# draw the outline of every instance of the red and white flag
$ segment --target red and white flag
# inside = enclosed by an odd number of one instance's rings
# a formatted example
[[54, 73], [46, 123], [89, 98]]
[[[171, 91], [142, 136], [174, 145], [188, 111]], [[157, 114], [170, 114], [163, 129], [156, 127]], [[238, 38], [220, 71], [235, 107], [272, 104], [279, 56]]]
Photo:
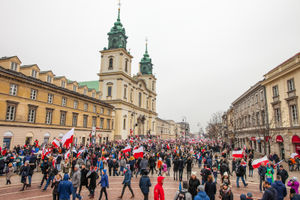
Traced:
[[52, 164], [53, 167], [55, 167], [57, 157], [53, 157]]
[[67, 157], [68, 159], [70, 155], [70, 150], [68, 150], [65, 154], [64, 157], [66, 161]]
[[73, 141], [74, 129], [73, 127], [72, 129], [63, 136], [62, 141], [62, 145], [66, 147], [67, 148], [69, 148]]
[[60, 146], [60, 140], [55, 138], [52, 143], [52, 144], [55, 148], [59, 148]]
[[243, 158], [243, 150], [238, 150], [240, 151], [233, 151], [232, 153], [232, 157], [235, 158]]
[[300, 155], [296, 153], [292, 153], [290, 157], [294, 159], [298, 157], [300, 158]]
[[83, 149], [79, 150], [76, 157], [78, 158], [85, 150], [86, 149]]
[[136, 158], [142, 158], [143, 156], [143, 146], [141, 146], [138, 148], [133, 150], [133, 154], [134, 158], [138, 159]]
[[257, 159], [252, 162], [252, 165], [254, 169], [260, 167], [260, 166], [263, 162], [266, 166], [267, 163], [269, 163], [269, 161], [267, 157], [268, 156], [264, 156], [264, 157]]
[[124, 153], [132, 151], [131, 150], [131, 146], [128, 144], [122, 151]]
[[52, 151], [48, 148], [46, 149], [45, 149], [45, 147], [42, 151], [42, 158], [41, 156], [42, 160]]

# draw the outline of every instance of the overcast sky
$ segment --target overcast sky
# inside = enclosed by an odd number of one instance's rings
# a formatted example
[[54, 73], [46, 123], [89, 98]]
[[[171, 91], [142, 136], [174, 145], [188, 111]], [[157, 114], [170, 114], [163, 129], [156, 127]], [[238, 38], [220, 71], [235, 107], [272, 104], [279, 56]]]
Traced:
[[[232, 102], [250, 87], [263, 78], [264, 74], [298, 52], [300, 51], [300, 0], [162, 0], [123, 0], [121, 8], [121, 21], [126, 29], [128, 40], [127, 46], [134, 58], [133, 63], [133, 73], [138, 72], [138, 64], [144, 52], [146, 36], [149, 40], [149, 52], [154, 64], [154, 73], [158, 80], [157, 85], [157, 111], [161, 118], [181, 121], [184, 115], [192, 126], [192, 131], [197, 131], [199, 121], [204, 128], [212, 113], [227, 110]], [[23, 64], [38, 64], [42, 71], [51, 69], [56, 75], [64, 75], [70, 79], [79, 81], [98, 80], [97, 74], [100, 69], [100, 56], [99, 51], [108, 45], [107, 34], [117, 18], [117, 0], [51, 0], [46, 1], [36, 0], [1, 0], [0, 5], [0, 57], [5, 56], [17, 55], [21, 60]]]

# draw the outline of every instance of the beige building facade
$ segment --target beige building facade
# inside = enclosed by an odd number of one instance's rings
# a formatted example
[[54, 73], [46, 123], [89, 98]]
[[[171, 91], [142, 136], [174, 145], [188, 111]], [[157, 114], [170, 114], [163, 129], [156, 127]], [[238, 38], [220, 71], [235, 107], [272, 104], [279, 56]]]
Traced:
[[21, 61], [17, 56], [0, 58], [0, 145], [11, 148], [16, 145], [32, 144], [35, 139], [39, 140], [40, 144], [51, 142], [55, 138], [60, 138], [72, 128], [75, 127], [75, 143], [80, 144], [86, 144], [89, 140], [93, 127], [98, 127], [95, 137], [97, 142], [105, 142], [113, 139], [114, 107], [100, 100], [100, 95], [96, 91], [85, 86], [79, 87], [77, 81], [70, 81], [63, 76], [55, 76], [52, 71], [41, 71], [38, 65], [21, 65]]

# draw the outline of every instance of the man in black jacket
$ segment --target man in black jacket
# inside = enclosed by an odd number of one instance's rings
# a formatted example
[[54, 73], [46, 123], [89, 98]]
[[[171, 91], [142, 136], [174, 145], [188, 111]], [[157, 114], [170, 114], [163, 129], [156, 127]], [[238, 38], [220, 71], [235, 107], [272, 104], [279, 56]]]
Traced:
[[239, 188], [239, 179], [241, 178], [245, 188], [248, 184], [245, 183], [244, 176], [246, 172], [246, 170], [244, 166], [240, 164], [237, 166], [236, 173], [237, 178], [236, 180], [237, 188]]
[[283, 183], [285, 184], [287, 179], [288, 179], [289, 176], [287, 171], [284, 169], [282, 165], [280, 165], [278, 172], [277, 170], [277, 175], [279, 175], [280, 176]]
[[265, 182], [265, 175], [267, 171], [267, 168], [266, 168], [264, 163], [263, 162], [259, 168], [258, 167], [258, 172], [260, 179], [260, 183], [259, 188], [262, 193], [262, 184], [264, 180]]
[[178, 178], [178, 170], [179, 160], [177, 156], [176, 156], [174, 160], [173, 161], [173, 166], [174, 176], [174, 180], [176, 180], [177, 182]]
[[188, 159], [186, 161], [187, 177], [187, 179], [188, 181], [191, 175], [192, 167], [192, 163], [193, 161], [191, 157], [188, 157]]
[[82, 186], [84, 186], [88, 189], [89, 189], [88, 186], [88, 180], [87, 175], [89, 171], [88, 168], [87, 170], [85, 165], [82, 165], [81, 172], [81, 179], [80, 179], [81, 181], [79, 189], [79, 190], [78, 194], [79, 192], [79, 196], [82, 189]]
[[47, 181], [47, 177], [49, 168], [49, 165], [48, 160], [44, 159], [43, 162], [42, 162], [40, 167], [43, 175], [43, 177], [39, 187], [42, 187], [45, 180], [46, 181]]
[[111, 176], [111, 171], [113, 167], [113, 161], [110, 157], [107, 162], [108, 164], [109, 172], [109, 176]]
[[181, 156], [178, 162], [179, 177], [179, 181], [182, 181], [183, 172], [184, 168], [184, 160], [182, 158]]
[[276, 189], [273, 188], [268, 181], [264, 181], [263, 187], [265, 188], [265, 191], [261, 200], [273, 200], [277, 199], [278, 195]]

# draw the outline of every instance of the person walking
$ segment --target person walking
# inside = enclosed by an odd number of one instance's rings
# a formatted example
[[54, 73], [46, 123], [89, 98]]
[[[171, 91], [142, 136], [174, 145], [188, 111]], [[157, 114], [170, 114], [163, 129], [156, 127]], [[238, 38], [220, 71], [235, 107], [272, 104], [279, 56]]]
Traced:
[[6, 185], [11, 184], [11, 180], [10, 180], [14, 172], [14, 169], [12, 163], [9, 163], [6, 170]]
[[52, 165], [51, 165], [49, 170], [48, 171], [48, 176], [46, 184], [43, 190], [43, 191], [47, 190], [47, 188], [54, 178], [58, 173], [58, 170]]
[[50, 166], [47, 159], [44, 159], [40, 166], [42, 174], [43, 174], [43, 176], [39, 187], [41, 188], [43, 185], [44, 181], [47, 181], [48, 173], [49, 168]]
[[179, 177], [179, 181], [182, 181], [183, 172], [184, 168], [184, 161], [182, 157], [181, 156], [178, 162]]
[[93, 200], [95, 191], [96, 185], [96, 181], [98, 177], [98, 175], [96, 171], [94, 166], [92, 166], [91, 165], [90, 170], [87, 175], [87, 178], [90, 179], [88, 189], [90, 193], [89, 196], [91, 200], [92, 198]]
[[62, 182], [62, 178], [60, 174], [58, 174], [58, 176], [57, 174], [53, 180], [52, 185], [51, 183], [51, 188], [53, 188], [52, 194], [53, 200], [59, 200], [58, 186], [60, 182], [61, 180]]
[[211, 200], [215, 200], [215, 195], [217, 190], [216, 187], [216, 182], [213, 181], [213, 177], [210, 175], [209, 174], [208, 179], [205, 185], [205, 191], [208, 196], [210, 199]]
[[248, 184], [246, 183], [245, 182], [244, 178], [246, 171], [245, 167], [243, 165], [239, 164], [236, 169], [236, 177], [237, 175], [236, 179], [237, 177], [236, 182], [237, 188], [241, 187], [239, 185], [239, 179], [241, 179], [244, 185], [245, 188]]
[[120, 199], [122, 199], [125, 191], [126, 187], [128, 187], [132, 195], [131, 198], [132, 200], [134, 197], [135, 196], [131, 187], [131, 177], [132, 179], [131, 171], [126, 167], [124, 171], [125, 171], [124, 179], [122, 185], [123, 183], [123, 187], [121, 195], [119, 198]]
[[143, 172], [142, 178], [141, 176], [139, 183], [139, 186], [144, 196], [144, 200], [148, 200], [149, 196], [148, 198], [149, 194], [149, 188], [151, 187], [151, 183], [150, 179], [148, 175], [148, 173], [146, 170], [144, 171]]
[[106, 173], [107, 172], [106, 169], [103, 169], [101, 175], [101, 179], [99, 183], [97, 184], [100, 184], [101, 187], [99, 200], [103, 199], [102, 198], [103, 193], [104, 193], [106, 200], [108, 200], [108, 196], [107, 193], [106, 188], [109, 188], [109, 182], [108, 177]]
[[220, 199], [223, 200], [233, 200], [234, 198], [233, 199], [233, 194], [230, 188], [227, 184], [225, 184], [221, 187], [220, 192]]
[[77, 190], [80, 186], [81, 180], [81, 173], [79, 169], [79, 165], [77, 163], [74, 167], [74, 172], [72, 176], [72, 186], [73, 184], [72, 196], [73, 200], [75, 200], [77, 198], [80, 200], [83, 198], [79, 195], [81, 194], [77, 194]]
[[189, 180], [191, 175], [192, 169], [192, 163], [193, 161], [191, 157], [189, 156], [186, 161], [185, 164], [186, 164], [187, 174], [187, 180]]
[[82, 187], [84, 186], [88, 189], [89, 189], [88, 186], [88, 182], [87, 175], [89, 171], [88, 168], [87, 170], [85, 164], [83, 164], [81, 170], [81, 180], [79, 190], [79, 196], [81, 193]]
[[157, 179], [157, 183], [154, 189], [154, 200], [165, 200], [164, 191], [163, 187], [164, 177], [160, 176], [158, 176]]
[[267, 170], [267, 168], [266, 168], [264, 163], [262, 163], [260, 167], [258, 169], [258, 173], [260, 180], [260, 182], [259, 187], [261, 193], [262, 191], [262, 187], [264, 180], [265, 182], [265, 177]]
[[193, 199], [194, 199], [194, 198], [197, 194], [197, 188], [200, 184], [200, 182], [198, 178], [196, 176], [196, 172], [192, 172], [189, 182], [188, 186], [188, 190], [190, 194], [191, 194]]
[[253, 159], [250, 158], [248, 162], [249, 172], [249, 177], [253, 177], [253, 169], [254, 169], [252, 165]]
[[71, 181], [69, 181], [69, 176], [68, 174], [64, 174], [64, 177], [62, 181], [61, 180], [58, 186], [58, 189], [57, 190], [59, 194], [59, 200], [70, 200], [70, 196], [73, 192], [73, 186]]
[[173, 165], [174, 179], [175, 180], [177, 181], [178, 179], [178, 172], [179, 160], [177, 156], [176, 156], [174, 160], [173, 161]]
[[188, 183], [187, 181], [183, 181], [182, 184], [182, 189], [177, 191], [175, 195], [174, 200], [193, 200], [193, 198], [190, 192], [188, 192]]
[[20, 172], [21, 178], [21, 183], [23, 183], [23, 186], [21, 190], [19, 191], [24, 191], [25, 187], [27, 188], [27, 179], [29, 172], [30, 168], [29, 165], [29, 161], [25, 161], [25, 163], [21, 168]]
[[287, 190], [286, 187], [281, 180], [281, 176], [277, 175], [276, 180], [275, 182], [271, 184], [272, 187], [276, 189], [278, 196], [277, 195], [277, 200], [284, 200], [284, 198], [287, 194]]
[[144, 156], [140, 163], [140, 166], [141, 174], [143, 174], [143, 172], [147, 170], [148, 164], [148, 159], [147, 161], [146, 156]]
[[194, 199], [195, 200], [210, 200], [209, 197], [204, 190], [205, 190], [204, 185], [199, 185], [197, 188], [198, 193], [197, 194]]
[[279, 168], [278, 172], [277, 170], [277, 175], [279, 175], [280, 176], [283, 183], [284, 184], [285, 184], [287, 179], [288, 179], [289, 175], [287, 171], [287, 170], [284, 169], [282, 165], [280, 165]]

